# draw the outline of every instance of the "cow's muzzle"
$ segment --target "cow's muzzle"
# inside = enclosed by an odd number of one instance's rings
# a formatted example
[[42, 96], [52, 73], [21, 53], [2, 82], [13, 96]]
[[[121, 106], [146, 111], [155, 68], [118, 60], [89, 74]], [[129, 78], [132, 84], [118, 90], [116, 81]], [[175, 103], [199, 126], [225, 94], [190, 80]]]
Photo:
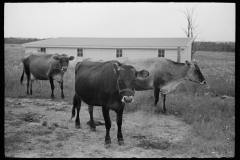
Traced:
[[120, 100], [124, 103], [132, 103], [134, 100], [133, 96], [123, 96], [122, 100]]
[[65, 72], [69, 69], [66, 67], [62, 67], [62, 71]]
[[125, 92], [129, 92], [133, 95], [131, 96], [123, 96], [122, 100], [120, 100], [124, 103], [130, 103], [134, 101], [134, 96], [135, 92], [130, 89], [121, 89], [123, 90], [119, 90], [119, 93]]

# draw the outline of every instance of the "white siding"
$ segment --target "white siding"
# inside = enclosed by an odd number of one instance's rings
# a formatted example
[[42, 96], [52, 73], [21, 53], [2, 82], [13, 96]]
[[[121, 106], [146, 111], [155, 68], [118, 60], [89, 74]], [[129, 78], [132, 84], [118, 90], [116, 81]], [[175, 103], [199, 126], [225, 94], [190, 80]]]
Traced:
[[191, 61], [191, 43], [186, 49], [185, 47], [183, 51], [182, 49], [182, 52], [181, 63], [185, 63], [185, 62], [187, 59], [190, 63]]
[[130, 59], [148, 58], [150, 58], [157, 57], [158, 55], [158, 50], [154, 49], [123, 49], [123, 57], [128, 57]]
[[26, 47], [25, 49], [25, 53], [33, 52], [34, 53], [38, 52], [38, 48], [31, 47], [30, 49], [30, 47]]
[[115, 60], [116, 58], [116, 49], [84, 49], [84, 58], [90, 58], [94, 60]]
[[177, 49], [166, 49], [165, 52], [165, 58], [170, 59], [176, 62], [177, 62]]

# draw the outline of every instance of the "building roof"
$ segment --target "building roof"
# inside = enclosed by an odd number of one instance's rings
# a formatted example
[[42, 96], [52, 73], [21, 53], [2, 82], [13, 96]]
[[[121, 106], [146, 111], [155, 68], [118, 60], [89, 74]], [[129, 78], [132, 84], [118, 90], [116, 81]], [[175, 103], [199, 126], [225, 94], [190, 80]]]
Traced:
[[158, 48], [187, 47], [193, 40], [193, 38], [87, 38], [67, 37], [61, 37], [59, 38], [55, 38], [44, 40], [27, 43], [25, 43], [21, 46], [30, 47], [73, 47], [92, 48]]

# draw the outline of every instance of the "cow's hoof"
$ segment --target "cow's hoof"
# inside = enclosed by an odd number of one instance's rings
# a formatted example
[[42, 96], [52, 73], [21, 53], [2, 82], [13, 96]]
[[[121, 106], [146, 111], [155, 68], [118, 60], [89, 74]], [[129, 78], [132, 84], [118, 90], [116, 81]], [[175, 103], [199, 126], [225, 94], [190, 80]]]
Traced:
[[79, 125], [75, 125], [76, 129], [80, 129], [82, 127]]
[[163, 111], [164, 116], [165, 115], [169, 115], [169, 113], [165, 111]]
[[122, 146], [123, 144], [124, 146], [124, 142], [125, 141], [122, 140], [118, 141], [118, 145]]
[[104, 146], [107, 150], [108, 149], [110, 148], [110, 144], [106, 144], [106, 142]]
[[96, 128], [91, 128], [92, 133], [93, 132], [96, 132]]
[[157, 109], [155, 109], [155, 113], [159, 114], [160, 112], [161, 114], [161, 110]]
[[105, 140], [105, 146], [107, 144], [111, 144], [111, 140]]
[[104, 144], [105, 148], [108, 148], [106, 149], [110, 148], [111, 140], [106, 140], [105, 142], [105, 146]]

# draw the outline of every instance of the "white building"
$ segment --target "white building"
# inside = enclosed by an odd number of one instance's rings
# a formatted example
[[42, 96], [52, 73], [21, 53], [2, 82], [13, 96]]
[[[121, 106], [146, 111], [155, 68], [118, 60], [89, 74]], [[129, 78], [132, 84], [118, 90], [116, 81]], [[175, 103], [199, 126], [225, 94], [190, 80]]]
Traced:
[[25, 53], [34, 52], [41, 52], [55, 54], [53, 53], [65, 54], [75, 57], [75, 62], [80, 61], [85, 58], [90, 58], [96, 60], [115, 60], [119, 57], [127, 57], [133, 59], [143, 58], [158, 57], [164, 57], [170, 59], [174, 61], [183, 62], [187, 60], [191, 61], [191, 50], [193, 38], [87, 38], [59, 37], [61, 38], [56, 38], [38, 41], [22, 44], [25, 48]]

